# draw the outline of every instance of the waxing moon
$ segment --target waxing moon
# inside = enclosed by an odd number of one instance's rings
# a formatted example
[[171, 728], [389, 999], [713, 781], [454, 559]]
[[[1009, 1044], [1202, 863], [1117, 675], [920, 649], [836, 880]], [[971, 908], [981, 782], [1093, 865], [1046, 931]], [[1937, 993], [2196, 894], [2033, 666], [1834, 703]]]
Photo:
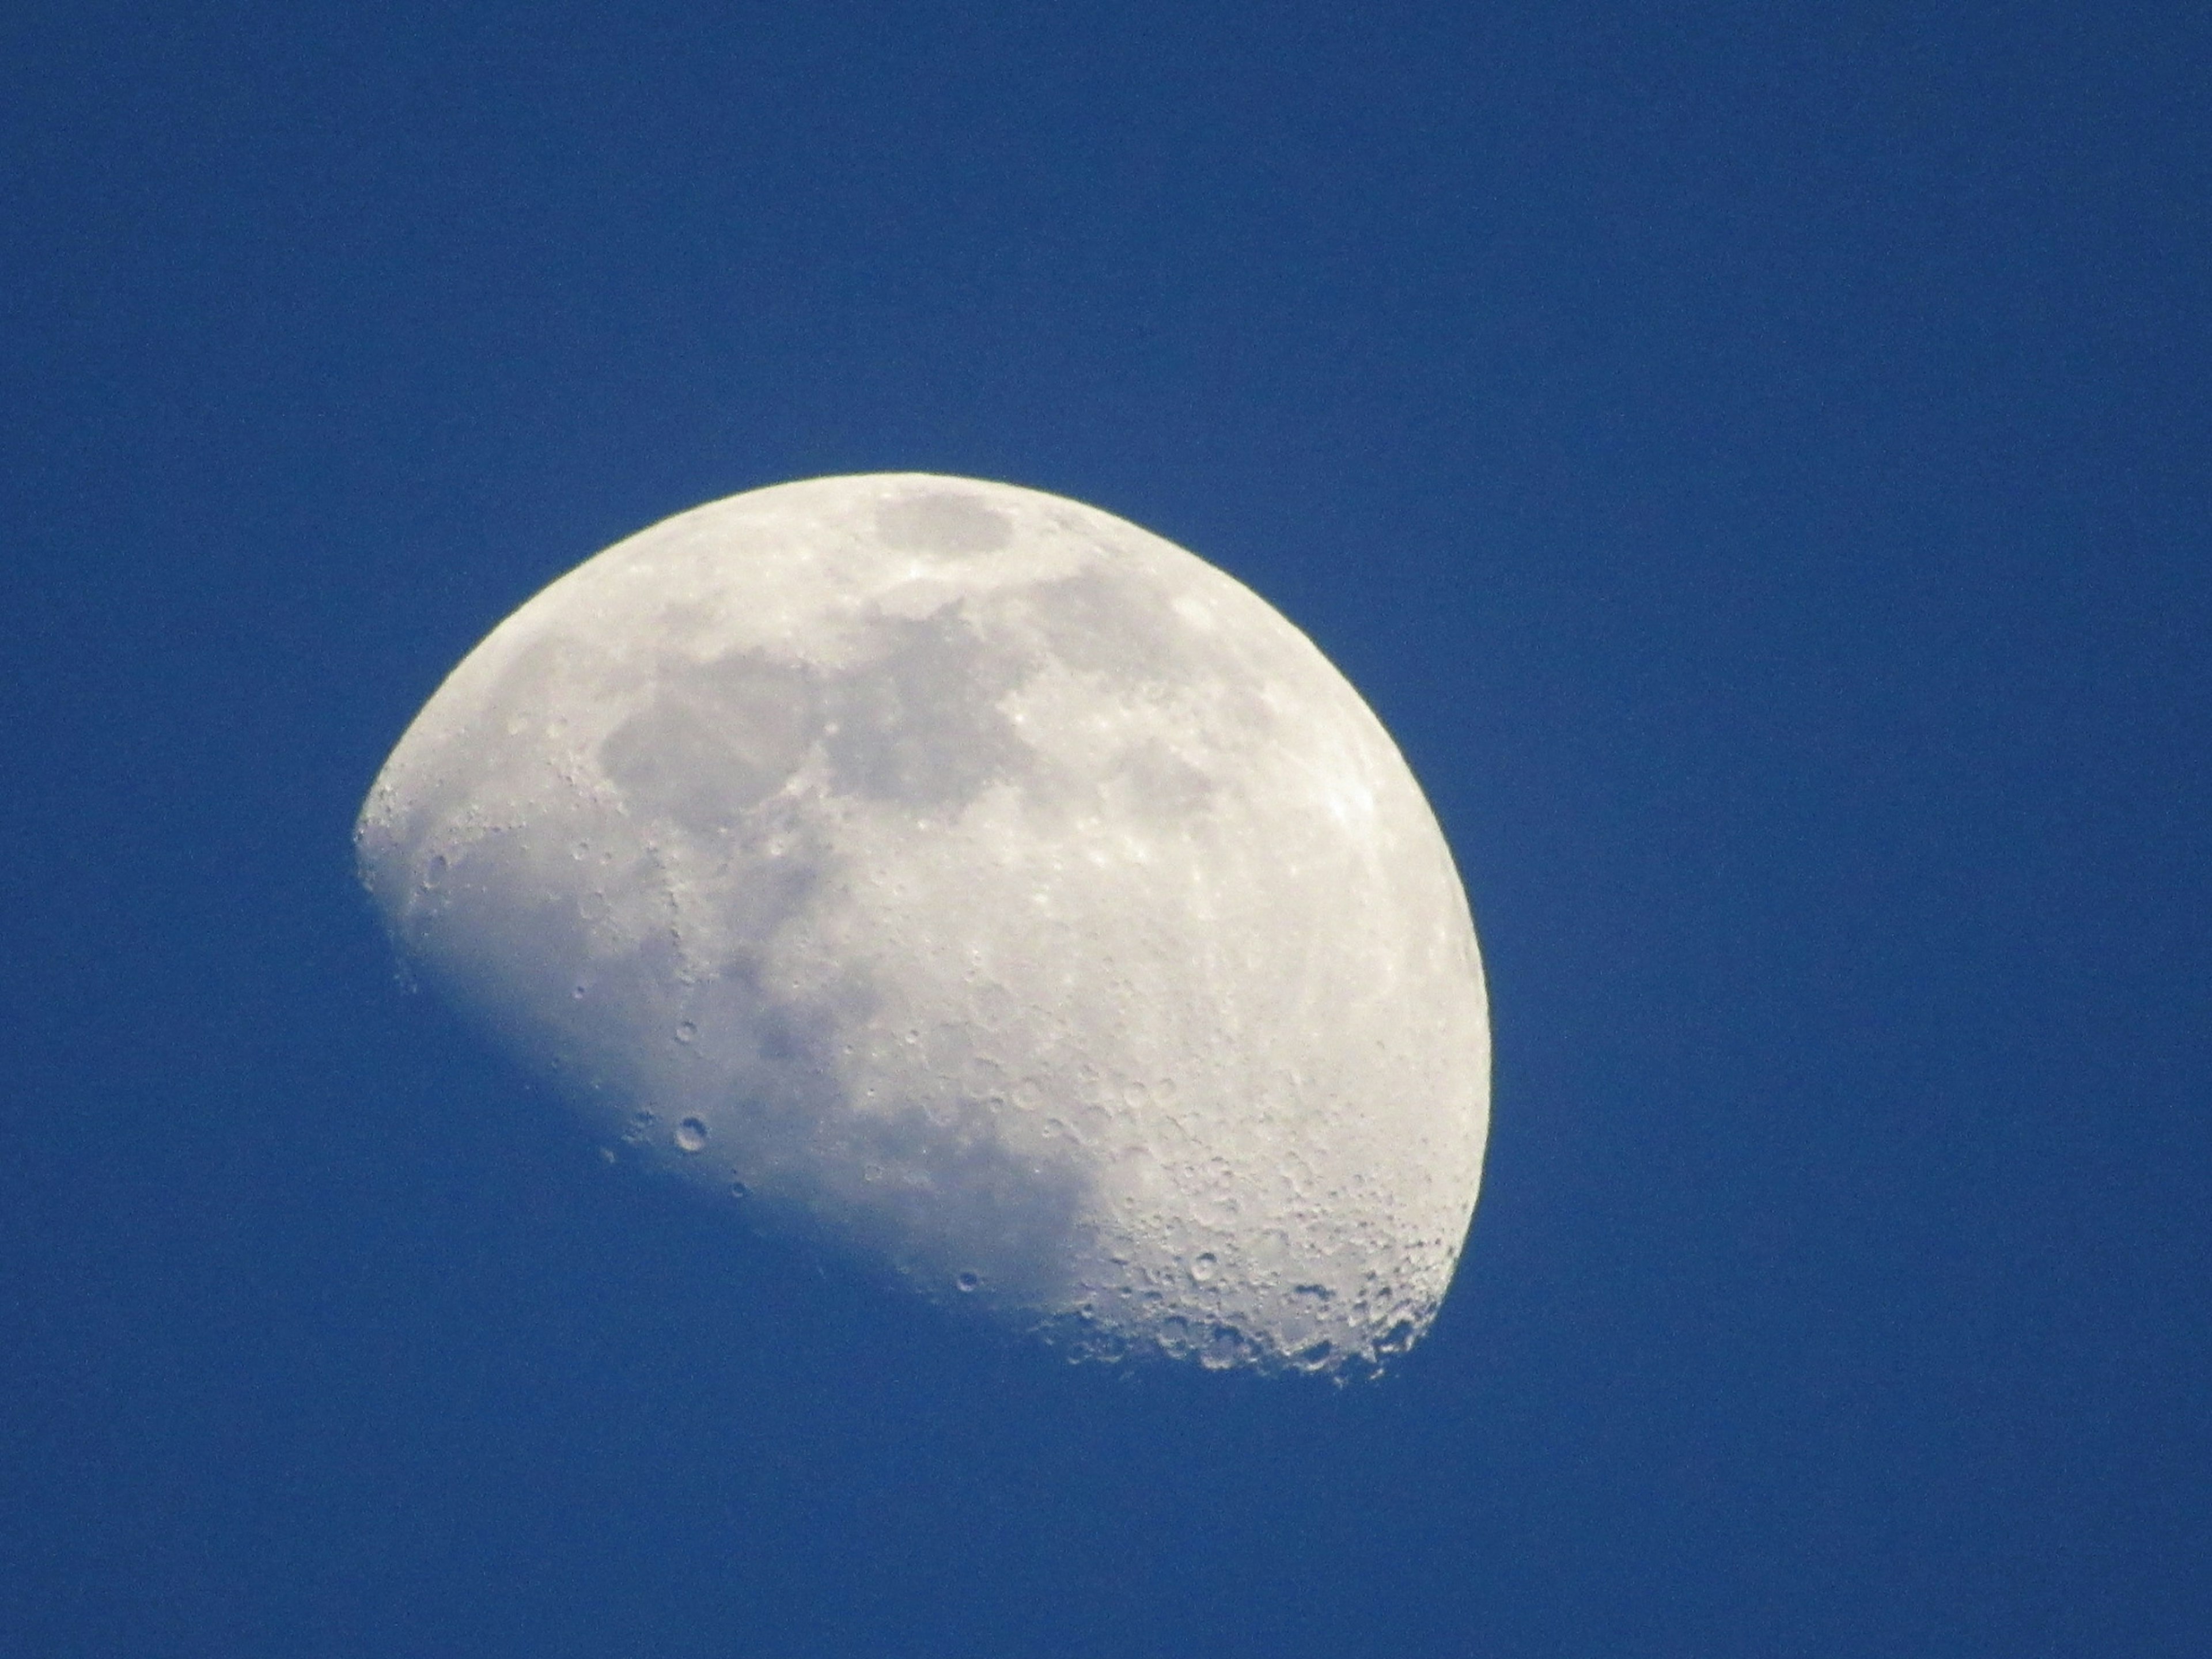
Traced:
[[529, 599], [460, 663], [409, 728], [372, 787], [356, 828], [360, 872], [404, 958], [551, 1079], [592, 1127], [765, 1227], [819, 1240], [945, 1302], [978, 1308], [1088, 1358], [1164, 1353], [1218, 1368], [1369, 1372], [1425, 1331], [1449, 1282], [1477, 1195], [1488, 1116], [1490, 1042], [1483, 973], [1464, 892], [1434, 815], [1381, 723], [1310, 641], [1253, 592], [1188, 551], [1103, 511], [1030, 489], [930, 475], [872, 475], [784, 483], [698, 507], [611, 547]]

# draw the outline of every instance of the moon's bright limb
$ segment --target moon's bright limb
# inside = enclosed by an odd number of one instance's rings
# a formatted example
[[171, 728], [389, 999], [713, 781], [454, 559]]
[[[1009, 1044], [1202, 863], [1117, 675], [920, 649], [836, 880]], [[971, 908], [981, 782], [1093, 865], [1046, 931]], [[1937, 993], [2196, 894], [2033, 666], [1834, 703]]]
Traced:
[[823, 478], [753, 491], [688, 511], [611, 547], [532, 598], [465, 659], [416, 720], [374, 783], [356, 828], [361, 872], [403, 954], [550, 1075], [589, 1118], [728, 1203], [889, 1265], [927, 1294], [989, 1309], [1091, 1355], [1160, 1351], [1222, 1367], [1366, 1369], [1425, 1330], [1446, 1289], [1474, 1203], [1488, 1120], [1489, 1036], [1483, 976], [1466, 902], [1444, 841], [1405, 763], [1361, 698], [1304, 635], [1249, 590], [1190, 554], [1103, 511], [1022, 488], [921, 474]]

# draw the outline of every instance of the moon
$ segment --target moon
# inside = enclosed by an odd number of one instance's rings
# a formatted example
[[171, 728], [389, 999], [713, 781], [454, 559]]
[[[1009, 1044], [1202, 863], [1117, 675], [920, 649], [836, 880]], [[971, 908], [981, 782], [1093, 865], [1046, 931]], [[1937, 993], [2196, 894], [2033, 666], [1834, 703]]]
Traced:
[[1367, 1375], [1425, 1332], [1449, 1284], [1476, 1200], [1488, 1122], [1490, 1040], [1484, 975], [1465, 894], [1443, 836], [1405, 761], [1362, 698], [1304, 635], [1251, 591], [1189, 552], [1096, 507], [1004, 483], [887, 473], [761, 488], [683, 513], [605, 550], [532, 598], [462, 660], [409, 727], [372, 787], [355, 830], [359, 872], [404, 961], [550, 1080], [596, 1133], [764, 1228], [818, 1242], [945, 1304], [975, 1309], [1085, 1359], [1164, 1356], [1218, 1369]]

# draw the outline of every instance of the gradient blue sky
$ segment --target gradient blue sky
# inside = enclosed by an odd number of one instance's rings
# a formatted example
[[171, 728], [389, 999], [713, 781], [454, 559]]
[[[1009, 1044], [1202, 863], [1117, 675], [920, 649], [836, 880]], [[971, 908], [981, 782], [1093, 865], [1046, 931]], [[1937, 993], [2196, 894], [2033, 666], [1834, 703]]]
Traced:
[[[125, 6], [16, 0], [0, 34], [0, 1653], [46, 1656], [2191, 1656], [2212, 1641], [2212, 1163], [2207, 769], [2212, 23], [2195, 7], [1747, 4]], [[395, 977], [349, 866], [351, 814], [405, 721], [482, 632], [549, 579], [622, 534], [704, 499], [787, 477], [888, 468], [998, 477], [1095, 501], [1223, 564], [1312, 633], [1392, 726], [1453, 837], [1492, 969], [1499, 1065], [1488, 1182], [1457, 1285], [1432, 1338], [1386, 1382], [1352, 1390], [1076, 1371], [956, 1332], [605, 1175], [529, 1088]]]

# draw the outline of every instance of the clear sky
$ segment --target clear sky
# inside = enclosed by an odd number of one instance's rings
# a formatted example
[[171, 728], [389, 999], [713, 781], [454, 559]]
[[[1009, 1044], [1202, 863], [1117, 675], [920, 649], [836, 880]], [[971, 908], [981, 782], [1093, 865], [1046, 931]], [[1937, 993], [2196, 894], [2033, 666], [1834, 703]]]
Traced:
[[[2212, 1632], [2212, 1160], [2207, 770], [2212, 24], [2183, 5], [1433, 4], [145, 6], [15, 0], [0, 28], [0, 1652], [33, 1656], [2192, 1656]], [[1392, 726], [1453, 839], [1491, 968], [1498, 1060], [1487, 1182], [1456, 1286], [1431, 1339], [1382, 1384], [1350, 1389], [1084, 1370], [981, 1342], [605, 1174], [532, 1090], [425, 998], [405, 996], [350, 870], [350, 820], [383, 756], [448, 667], [542, 583], [629, 531], [711, 497], [794, 477], [887, 468], [1001, 477], [1091, 501], [1229, 568], [1312, 634]]]

